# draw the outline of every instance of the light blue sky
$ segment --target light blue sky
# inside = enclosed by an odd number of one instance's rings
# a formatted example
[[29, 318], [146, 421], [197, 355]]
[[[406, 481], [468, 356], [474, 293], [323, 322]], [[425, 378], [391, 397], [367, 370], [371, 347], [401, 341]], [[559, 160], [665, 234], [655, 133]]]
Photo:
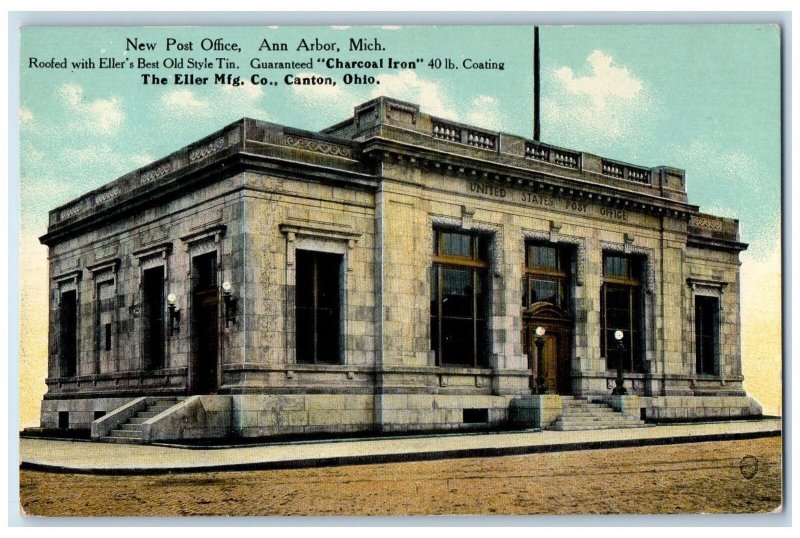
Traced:
[[[459, 27], [349, 28], [77, 28], [34, 28], [23, 30], [21, 88], [21, 219], [24, 235], [44, 233], [48, 210], [195, 140], [240, 117], [250, 116], [314, 131], [348, 117], [355, 105], [381, 93], [419, 103], [426, 112], [525, 136], [532, 132], [532, 27]], [[741, 219], [743, 241], [751, 243], [750, 255], [763, 256], [778, 245], [780, 208], [780, 33], [776, 27], [749, 25], [709, 26], [548, 26], [541, 29], [542, 61], [542, 141], [648, 166], [666, 164], [686, 169], [690, 201], [709, 211]], [[292, 87], [284, 86], [142, 86], [138, 70], [56, 70], [27, 68], [27, 58], [142, 57], [158, 60], [175, 57], [214, 58], [225, 53], [196, 50], [205, 36], [239, 43], [244, 52], [229, 56], [240, 64], [236, 73], [249, 80], [251, 57], [274, 61], [329, 57], [329, 53], [294, 52], [300, 38], [339, 42], [341, 59], [399, 58], [424, 60], [416, 70], [353, 70], [382, 80], [379, 86]], [[505, 63], [503, 71], [428, 69], [431, 58], [450, 58], [459, 66], [464, 58]], [[378, 38], [388, 50], [378, 53], [347, 53], [347, 43], [350, 37]], [[127, 36], [158, 43], [156, 53], [124, 53]], [[164, 52], [165, 39], [170, 36], [196, 43], [194, 52]], [[289, 53], [257, 52], [263, 38], [289, 44]], [[261, 71], [266, 76], [282, 80], [283, 71]], [[314, 67], [316, 74], [331, 74], [324, 68]], [[162, 70], [170, 78], [175, 71]]]

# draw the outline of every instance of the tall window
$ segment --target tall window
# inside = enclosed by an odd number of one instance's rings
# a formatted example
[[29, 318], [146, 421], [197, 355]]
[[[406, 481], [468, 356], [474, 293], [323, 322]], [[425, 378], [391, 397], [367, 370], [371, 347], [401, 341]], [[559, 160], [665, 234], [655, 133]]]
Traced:
[[718, 343], [719, 321], [719, 301], [718, 297], [695, 296], [695, 336], [696, 370], [698, 374], [708, 374], [715, 375], [719, 373], [718, 364], [718, 356], [719, 348]]
[[527, 243], [526, 248], [526, 269], [523, 284], [522, 307], [529, 310], [535, 303], [546, 302], [564, 311], [569, 311], [569, 278], [570, 260], [568, 250], [552, 245], [533, 243]]
[[61, 375], [65, 377], [71, 377], [77, 375], [77, 294], [76, 290], [61, 291], [59, 309], [59, 354]]
[[143, 335], [143, 365], [145, 369], [158, 369], [164, 367], [164, 349], [165, 345], [164, 332], [165, 299], [164, 288], [164, 266], [158, 266], [143, 271], [142, 291], [143, 295], [142, 313]]
[[96, 372], [100, 373], [102, 369], [104, 360], [102, 360], [107, 358], [107, 352], [112, 350], [112, 328], [114, 304], [114, 280], [106, 280], [96, 283], [96, 290], [95, 327], [95, 344], [97, 364], [96, 365]]
[[303, 363], [339, 364], [341, 360], [340, 343], [340, 304], [342, 255], [299, 250], [296, 254], [296, 345], [297, 361]]
[[[621, 357], [624, 370], [628, 372], [643, 372], [644, 368], [642, 344], [642, 320], [641, 273], [642, 260], [636, 257], [617, 254], [605, 254], [603, 258], [603, 284], [601, 292], [601, 353], [606, 357], [607, 369], [617, 369]], [[615, 331], [621, 331], [623, 335], [621, 347], [614, 337]]]
[[217, 391], [219, 380], [219, 337], [219, 289], [217, 285], [218, 277], [217, 252], [214, 251], [193, 256], [191, 264], [191, 319], [190, 323], [192, 338], [192, 391], [196, 394], [210, 394]]
[[481, 235], [443, 230], [436, 230], [434, 236], [434, 252], [431, 279], [431, 345], [439, 364], [477, 367], [486, 365], [487, 347], [487, 310], [488, 238]]

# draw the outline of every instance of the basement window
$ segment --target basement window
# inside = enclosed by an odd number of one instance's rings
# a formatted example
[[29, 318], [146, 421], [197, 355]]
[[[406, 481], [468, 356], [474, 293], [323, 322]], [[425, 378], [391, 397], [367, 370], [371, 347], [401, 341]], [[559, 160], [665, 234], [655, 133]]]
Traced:
[[469, 408], [467, 409], [463, 409], [463, 423], [488, 423], [489, 421], [487, 408]]

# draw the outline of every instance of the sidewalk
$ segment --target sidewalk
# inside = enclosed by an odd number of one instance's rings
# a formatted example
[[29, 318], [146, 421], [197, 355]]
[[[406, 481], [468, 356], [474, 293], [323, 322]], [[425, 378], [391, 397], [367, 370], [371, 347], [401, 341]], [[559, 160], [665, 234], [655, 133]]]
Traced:
[[87, 442], [20, 438], [21, 468], [63, 472], [106, 474], [153, 474], [173, 472], [196, 472], [232, 470], [290, 468], [421, 460], [464, 457], [482, 457], [585, 449], [682, 443], [781, 435], [781, 419], [771, 418], [757, 421], [738, 421], [656, 426], [647, 428], [613, 429], [586, 431], [564, 431], [442, 434], [402, 437], [315, 441], [298, 441], [257, 446], [205, 449], [150, 445], [127, 445]]

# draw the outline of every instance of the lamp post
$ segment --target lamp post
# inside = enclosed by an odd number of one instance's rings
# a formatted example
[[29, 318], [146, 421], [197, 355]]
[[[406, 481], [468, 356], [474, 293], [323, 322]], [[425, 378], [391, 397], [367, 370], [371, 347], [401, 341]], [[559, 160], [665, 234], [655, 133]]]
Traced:
[[623, 343], [623, 339], [624, 335], [622, 331], [618, 330], [613, 334], [616, 341], [616, 349], [618, 356], [617, 373], [615, 383], [615, 387], [612, 392], [612, 395], [624, 395], [628, 393], [624, 386], [623, 369], [623, 353], [625, 350]]
[[545, 394], [547, 389], [544, 384], [544, 379], [543, 375], [544, 371], [543, 358], [544, 336], [546, 332], [545, 328], [541, 326], [537, 326], [535, 330], [535, 343], [537, 354], [537, 366], [536, 387], [535, 394]]

